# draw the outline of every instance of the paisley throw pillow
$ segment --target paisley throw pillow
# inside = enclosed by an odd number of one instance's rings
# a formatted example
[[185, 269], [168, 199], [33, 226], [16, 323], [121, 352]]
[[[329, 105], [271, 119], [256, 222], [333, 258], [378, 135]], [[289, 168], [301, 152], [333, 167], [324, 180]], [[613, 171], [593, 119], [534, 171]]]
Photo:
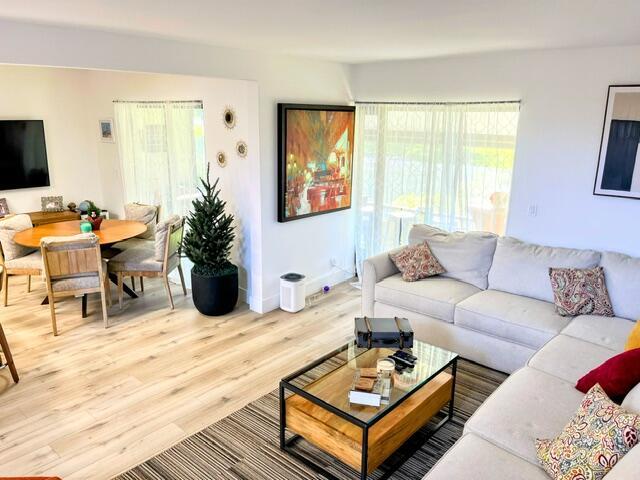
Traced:
[[549, 272], [556, 310], [562, 316], [592, 315], [613, 316], [613, 310], [606, 286], [603, 267], [596, 267], [587, 269], [559, 268], [550, 268]]
[[445, 270], [432, 253], [427, 243], [425, 242], [420, 244], [407, 247], [397, 253], [388, 255], [402, 274], [403, 280], [411, 282], [439, 274], [445, 273]]
[[640, 430], [640, 416], [628, 412], [610, 400], [600, 386], [596, 383], [584, 397], [574, 417], [555, 439], [536, 439], [537, 456], [543, 468], [554, 480], [601, 480], [629, 450], [637, 444]]

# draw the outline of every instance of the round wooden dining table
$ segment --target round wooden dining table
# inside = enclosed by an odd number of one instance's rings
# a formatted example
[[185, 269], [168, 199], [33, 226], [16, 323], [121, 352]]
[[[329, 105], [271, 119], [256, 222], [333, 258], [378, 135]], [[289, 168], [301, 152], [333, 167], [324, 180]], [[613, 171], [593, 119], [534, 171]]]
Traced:
[[[50, 236], [70, 236], [82, 233], [80, 229], [80, 224], [84, 221], [76, 220], [41, 225], [15, 233], [14, 241], [23, 246], [33, 248], [40, 248], [40, 243], [42, 238]], [[145, 232], [147, 228], [145, 224], [141, 222], [128, 220], [111, 220], [107, 219], [102, 222], [99, 230], [92, 231], [98, 237], [101, 248], [106, 248], [115, 243], [135, 237]], [[132, 298], [137, 298], [138, 296], [134, 291], [125, 284], [122, 289]], [[109, 277], [113, 284], [117, 284], [117, 280], [116, 276], [110, 273]], [[83, 298], [83, 317], [85, 316], [86, 308], [86, 294]], [[48, 297], [44, 297], [43, 304], [48, 303]]]
[[[14, 237], [14, 241], [22, 246], [34, 248], [39, 248], [41, 239], [48, 236], [70, 236], [82, 233], [80, 229], [81, 220], [75, 220], [46, 224], [38, 226], [18, 232]], [[146, 225], [142, 222], [127, 220], [107, 220], [102, 222], [99, 230], [92, 231], [98, 238], [101, 246], [106, 246], [135, 237], [146, 231]]]

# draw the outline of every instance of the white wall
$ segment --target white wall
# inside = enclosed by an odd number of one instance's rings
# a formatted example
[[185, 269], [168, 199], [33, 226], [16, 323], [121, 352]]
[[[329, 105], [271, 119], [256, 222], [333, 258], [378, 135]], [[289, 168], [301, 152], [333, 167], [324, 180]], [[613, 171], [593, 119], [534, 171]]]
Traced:
[[[390, 100], [418, 101], [423, 100], [464, 101], [522, 99], [510, 210], [507, 233], [526, 240], [553, 245], [609, 249], [640, 255], [640, 201], [592, 195], [598, 157], [608, 84], [640, 84], [640, 47], [615, 47], [594, 49], [575, 49], [517, 52], [455, 57], [444, 59], [386, 62], [356, 65], [351, 67], [351, 84], [356, 100], [367, 101]], [[537, 217], [528, 216], [528, 205], [538, 205]]]
[[259, 111], [250, 113], [259, 117], [259, 149], [260, 201], [254, 206], [260, 213], [255, 226], [260, 238], [254, 238], [261, 248], [251, 248], [251, 307], [260, 312], [276, 307], [279, 275], [292, 269], [308, 275], [313, 287], [347, 278], [348, 274], [330, 266], [330, 259], [334, 256], [344, 268], [351, 268], [353, 257], [352, 210], [281, 224], [276, 222], [276, 168], [277, 146], [276, 103], [281, 102], [299, 102], [347, 104], [351, 98], [347, 81], [347, 67], [341, 64], [207, 46], [160, 39], [71, 28], [47, 26], [0, 20], [0, 63], [64, 66], [197, 75], [257, 81], [259, 90]]
[[0, 191], [0, 197], [6, 198], [11, 212], [28, 212], [41, 210], [41, 196], [62, 195], [65, 207], [71, 200], [77, 203], [84, 199], [89, 198], [102, 202], [102, 187], [98, 165], [96, 161], [97, 122], [89, 122], [86, 106], [88, 97], [87, 83], [82, 76], [72, 70], [16, 67], [0, 67], [0, 119], [30, 119], [43, 120], [44, 124], [50, 179], [50, 187]]

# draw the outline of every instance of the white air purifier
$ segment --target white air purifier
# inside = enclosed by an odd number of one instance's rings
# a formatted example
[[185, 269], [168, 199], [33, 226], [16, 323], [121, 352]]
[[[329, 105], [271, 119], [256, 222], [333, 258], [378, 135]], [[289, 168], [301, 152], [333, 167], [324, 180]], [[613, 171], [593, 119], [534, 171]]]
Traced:
[[302, 310], [305, 306], [306, 292], [306, 288], [305, 276], [297, 273], [288, 273], [280, 277], [280, 308], [285, 311], [294, 313]]

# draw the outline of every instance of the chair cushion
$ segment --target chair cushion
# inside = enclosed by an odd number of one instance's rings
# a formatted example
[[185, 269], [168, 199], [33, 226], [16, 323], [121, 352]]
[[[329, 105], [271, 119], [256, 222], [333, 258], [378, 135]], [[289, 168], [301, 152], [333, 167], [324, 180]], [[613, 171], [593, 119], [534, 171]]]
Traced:
[[607, 317], [595, 315], [583, 315], [575, 318], [571, 321], [567, 327], [562, 330], [562, 334], [583, 340], [608, 348], [617, 352], [622, 351], [629, 334], [634, 326], [634, 322], [618, 317]]
[[535, 438], [549, 438], [558, 434], [575, 412], [583, 397], [571, 384], [553, 376], [529, 367], [524, 367], [513, 374], [483, 403], [465, 425], [465, 433], [473, 433], [536, 465], [538, 464], [535, 446]]
[[157, 206], [135, 203], [125, 204], [125, 218], [128, 220], [133, 220], [142, 222], [147, 226], [147, 230], [143, 233], [137, 236], [136, 238], [150, 240], [154, 239], [156, 227], [158, 210]]
[[443, 276], [469, 283], [481, 289], [487, 289], [487, 277], [496, 247], [497, 235], [486, 232], [449, 232], [427, 225], [415, 225], [409, 232], [409, 244], [427, 242], [432, 252], [446, 271]]
[[181, 217], [177, 215], [172, 215], [164, 221], [158, 223], [156, 227], [156, 234], [154, 248], [155, 246], [155, 260], [160, 261], [160, 262], [164, 261], [164, 257], [169, 227], [175, 223], [180, 221]]
[[529, 366], [560, 378], [573, 385], [583, 376], [615, 354], [612, 350], [583, 340], [561, 334], [552, 339], [528, 361]]
[[549, 302], [554, 302], [553, 292], [549, 278], [549, 268], [592, 268], [598, 265], [600, 258], [600, 253], [596, 251], [549, 247], [526, 243], [512, 237], [499, 237], [492, 265], [488, 276], [489, 288], [526, 296]]
[[0, 221], [0, 244], [5, 261], [5, 262], [25, 256], [34, 251], [34, 249], [25, 247], [18, 244], [13, 240], [15, 234], [32, 227], [30, 216], [25, 214], [20, 214], [8, 218], [4, 220]]
[[51, 281], [52, 289], [54, 292], [58, 292], [78, 290], [97, 288], [101, 285], [97, 275], [91, 275], [93, 276], [80, 277], [56, 280]]
[[[152, 238], [151, 240], [134, 237], [112, 245], [112, 249], [113, 248], [120, 250], [124, 250], [132, 248], [140, 248], [155, 249], [155, 242]], [[154, 233], [155, 235], [155, 228]]]
[[8, 269], [22, 269], [43, 270], [43, 262], [40, 250], [37, 250], [25, 256], [22, 256], [9, 261], [6, 261], [5, 264]]
[[453, 322], [455, 305], [462, 300], [482, 290], [470, 284], [441, 276], [433, 277], [414, 282], [406, 282], [402, 279], [401, 274], [396, 274], [384, 279], [375, 285], [375, 301], [423, 314], [451, 323]]
[[474, 434], [465, 434], [456, 443], [435, 465], [424, 478], [424, 480], [455, 480], [459, 479], [490, 480], [550, 480], [543, 470]]
[[556, 335], [569, 323], [571, 317], [563, 317], [557, 314], [553, 304], [535, 299], [494, 290], [485, 290], [462, 301], [456, 306], [454, 323], [459, 326], [487, 334], [534, 348], [539, 348]]
[[619, 253], [609, 252], [603, 252], [600, 264], [604, 268], [606, 284], [612, 304], [614, 313], [617, 316], [635, 320], [640, 319], [640, 278], [640, 259]]
[[128, 249], [110, 259], [108, 263], [108, 272], [132, 272], [141, 271], [158, 272], [162, 271], [163, 263], [154, 259], [154, 251], [146, 248], [135, 248]]

